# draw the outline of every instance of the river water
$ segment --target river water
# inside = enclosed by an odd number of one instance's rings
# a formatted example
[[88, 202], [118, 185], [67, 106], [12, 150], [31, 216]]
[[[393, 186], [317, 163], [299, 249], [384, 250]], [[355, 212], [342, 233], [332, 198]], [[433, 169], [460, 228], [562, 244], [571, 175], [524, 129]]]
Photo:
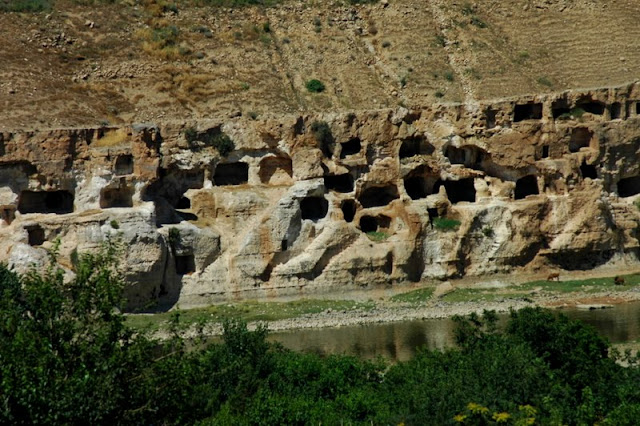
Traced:
[[[393, 361], [405, 361], [414, 356], [418, 348], [425, 346], [430, 349], [443, 349], [454, 345], [454, 322], [450, 319], [432, 319], [401, 322], [318, 329], [305, 329], [270, 333], [270, 340], [278, 341], [290, 349], [324, 355], [333, 354], [347, 354], [369, 359], [381, 356]], [[558, 311], [574, 319], [578, 319], [596, 328], [598, 332], [612, 343], [620, 343], [640, 339], [640, 301], [613, 306], [609, 309], [583, 310], [574, 308], [569, 308]]]

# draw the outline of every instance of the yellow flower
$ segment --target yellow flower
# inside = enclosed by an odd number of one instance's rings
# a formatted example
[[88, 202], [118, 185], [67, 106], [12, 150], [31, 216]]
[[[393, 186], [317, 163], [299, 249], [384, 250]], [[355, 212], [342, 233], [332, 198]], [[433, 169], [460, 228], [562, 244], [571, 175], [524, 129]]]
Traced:
[[537, 412], [537, 410], [533, 407], [532, 406], [527, 404], [528, 405], [521, 405], [519, 406], [519, 410], [528, 416], [535, 416], [535, 415]]
[[462, 414], [457, 414], [459, 415], [454, 416], [453, 420], [459, 423], [463, 423], [465, 420], [467, 416]]
[[488, 408], [476, 403], [470, 402], [467, 406], [468, 410], [472, 412], [474, 414], [486, 414], [490, 411], [489, 410]]
[[505, 412], [502, 412], [498, 413], [494, 413], [492, 417], [497, 423], [506, 423], [511, 416], [509, 413]]

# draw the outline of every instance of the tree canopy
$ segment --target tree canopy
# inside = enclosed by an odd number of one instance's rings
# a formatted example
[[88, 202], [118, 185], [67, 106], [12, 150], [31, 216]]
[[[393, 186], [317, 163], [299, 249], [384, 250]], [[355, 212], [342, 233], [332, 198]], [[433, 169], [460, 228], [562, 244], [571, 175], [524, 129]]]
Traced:
[[226, 321], [221, 343], [189, 342], [176, 335], [161, 343], [128, 328], [120, 309], [123, 283], [116, 271], [117, 247], [109, 242], [96, 252], [78, 256], [74, 279], [66, 280], [61, 270], [53, 266], [21, 276], [0, 265], [0, 424], [238, 424], [242, 425], [311, 424], [578, 424], [635, 425], [640, 414], [640, 373], [636, 359], [627, 356], [628, 367], [621, 367], [610, 354], [610, 347], [592, 328], [544, 310], [531, 308], [512, 313], [506, 328], [497, 328], [495, 313], [458, 318], [457, 347], [442, 352], [423, 350], [412, 360], [391, 365], [383, 361], [367, 361], [346, 355], [321, 356], [290, 351], [267, 341], [265, 326], [249, 332], [245, 323]]

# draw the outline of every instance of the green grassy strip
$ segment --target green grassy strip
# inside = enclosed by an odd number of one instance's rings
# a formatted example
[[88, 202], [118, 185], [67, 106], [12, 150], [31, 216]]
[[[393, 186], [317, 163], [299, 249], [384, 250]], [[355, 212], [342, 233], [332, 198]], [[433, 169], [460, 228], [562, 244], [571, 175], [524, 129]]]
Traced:
[[430, 300], [434, 292], [434, 288], [425, 288], [391, 296], [390, 300], [394, 302], [415, 303], [422, 303]]
[[[364, 310], [371, 310], [374, 306], [373, 302], [359, 302], [347, 300], [324, 300], [304, 299], [290, 302], [266, 302], [250, 301], [239, 303], [209, 306], [211, 307], [178, 310], [180, 317], [180, 324], [187, 327], [197, 323], [219, 323], [226, 319], [240, 319], [247, 322], [258, 321], [271, 321], [294, 318], [307, 314], [319, 313], [330, 309], [340, 311], [346, 311], [359, 309]], [[132, 314], [127, 316], [127, 324], [133, 328], [140, 330], [156, 331], [166, 326], [175, 311], [151, 314]]]

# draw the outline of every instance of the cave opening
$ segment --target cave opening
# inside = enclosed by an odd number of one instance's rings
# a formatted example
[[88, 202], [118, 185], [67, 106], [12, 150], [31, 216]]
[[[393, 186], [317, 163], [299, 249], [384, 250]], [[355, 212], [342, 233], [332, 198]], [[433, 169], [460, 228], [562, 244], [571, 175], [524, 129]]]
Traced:
[[415, 136], [413, 137], [405, 138], [402, 142], [399, 153], [399, 157], [400, 159], [412, 157], [422, 155], [431, 155], [435, 151], [435, 147], [430, 143], [428, 141], [426, 137], [422, 136]]
[[343, 216], [346, 222], [348, 223], [352, 222], [355, 216], [356, 212], [356, 208], [357, 208], [355, 200], [344, 200], [341, 204], [341, 209], [343, 213]]
[[590, 143], [594, 133], [587, 128], [583, 127], [579, 127], [572, 130], [569, 144], [569, 148], [570, 152], [574, 153], [580, 151], [581, 148], [588, 147], [590, 146]]
[[637, 102], [635, 103], [636, 115], [640, 115], [640, 102]]
[[191, 207], [191, 201], [188, 197], [184, 196], [178, 200], [178, 201], [175, 206], [176, 209], [190, 209]]
[[258, 172], [261, 183], [266, 184], [277, 185], [290, 184], [293, 175], [292, 162], [291, 158], [281, 157], [267, 157], [260, 161], [259, 168], [259, 172]]
[[451, 164], [461, 164], [468, 168], [481, 169], [481, 164], [485, 157], [486, 152], [480, 148], [473, 146], [465, 146], [460, 148], [450, 145], [445, 149], [445, 155], [449, 160]]
[[343, 159], [347, 156], [352, 155], [358, 154], [361, 150], [361, 140], [357, 137], [351, 139], [345, 143], [341, 143], [341, 149], [340, 158]]
[[324, 218], [328, 212], [328, 201], [323, 197], [304, 197], [300, 202], [301, 216], [303, 220], [308, 219], [314, 221]]
[[47, 213], [64, 214], [73, 212], [74, 196], [68, 191], [61, 190], [57, 191], [27, 191], [21, 191], [18, 204], [18, 211], [23, 214], [30, 213]]
[[583, 161], [580, 167], [580, 171], [583, 178], [597, 179], [598, 178], [597, 171], [596, 167], [593, 165], [587, 164], [586, 161]]
[[215, 185], [219, 186], [236, 185], [246, 184], [248, 181], [249, 164], [242, 162], [236, 162], [234, 163], [228, 163], [218, 164], [215, 169], [214, 178]]
[[606, 107], [604, 103], [596, 101], [579, 101], [576, 106], [583, 109], [585, 112], [590, 113], [596, 115], [603, 115], [605, 111]]
[[623, 198], [634, 196], [640, 193], [640, 176], [635, 176], [628, 178], [622, 179], [617, 183], [618, 192], [619, 196]]
[[106, 188], [101, 191], [100, 204], [100, 208], [104, 209], [109, 208], [128, 208], [133, 207], [133, 190], [126, 186], [118, 188]]
[[542, 147], [541, 158], [548, 158], [549, 156], [549, 146], [547, 145], [543, 145]]
[[514, 122], [518, 122], [528, 120], [538, 120], [542, 118], [543, 107], [542, 103], [529, 103], [525, 104], [516, 104], [514, 108]]
[[133, 173], [133, 156], [129, 154], [125, 155], [119, 155], [116, 159], [114, 170], [116, 175], [129, 175]]
[[380, 187], [380, 186], [366, 188], [360, 195], [359, 200], [362, 206], [366, 208], [386, 206], [394, 200], [399, 198], [398, 189], [394, 184]]
[[337, 175], [330, 175], [324, 176], [324, 184], [327, 189], [342, 193], [348, 193], [353, 191], [354, 187], [354, 182], [353, 177], [348, 173]]
[[435, 183], [433, 191], [434, 193], [438, 193], [441, 186], [444, 186], [449, 201], [454, 204], [460, 202], [475, 202], [476, 194], [473, 178], [465, 178], [455, 181], [444, 180], [439, 180]]
[[175, 255], [175, 261], [176, 273], [179, 275], [184, 275], [192, 273], [196, 270], [195, 264], [195, 260], [194, 255]]
[[0, 209], [0, 218], [8, 224], [10, 225], [13, 221], [15, 218], [15, 207], [11, 206], [4, 206], [4, 207]]
[[497, 123], [496, 121], [497, 115], [497, 111], [490, 108], [489, 108], [484, 111], [486, 126], [487, 129], [491, 129], [495, 128]]
[[619, 102], [614, 102], [610, 107], [610, 115], [612, 120], [616, 119], [620, 119], [622, 115], [622, 104]]
[[527, 175], [517, 180], [514, 193], [514, 199], [517, 200], [523, 199], [530, 195], [534, 195], [539, 194], [539, 191], [537, 179], [535, 175]]
[[556, 99], [552, 104], [552, 114], [554, 119], [557, 119], [561, 117], [568, 117], [571, 113], [571, 108], [566, 98]]
[[410, 197], [414, 200], [425, 198], [429, 195], [428, 187], [428, 183], [426, 178], [422, 176], [412, 176], [404, 179], [404, 184], [405, 190]]
[[45, 241], [45, 233], [43, 228], [39, 225], [33, 225], [25, 227], [28, 237], [28, 244], [31, 246], [41, 246]]
[[380, 230], [384, 230], [389, 228], [391, 223], [391, 218], [385, 215], [373, 216], [365, 215], [360, 218], [359, 223], [360, 230], [365, 233], [374, 232]]
[[362, 232], [367, 233], [372, 232], [376, 232], [378, 229], [378, 223], [375, 217], [366, 215], [365, 215], [360, 218], [359, 222], [359, 226]]

